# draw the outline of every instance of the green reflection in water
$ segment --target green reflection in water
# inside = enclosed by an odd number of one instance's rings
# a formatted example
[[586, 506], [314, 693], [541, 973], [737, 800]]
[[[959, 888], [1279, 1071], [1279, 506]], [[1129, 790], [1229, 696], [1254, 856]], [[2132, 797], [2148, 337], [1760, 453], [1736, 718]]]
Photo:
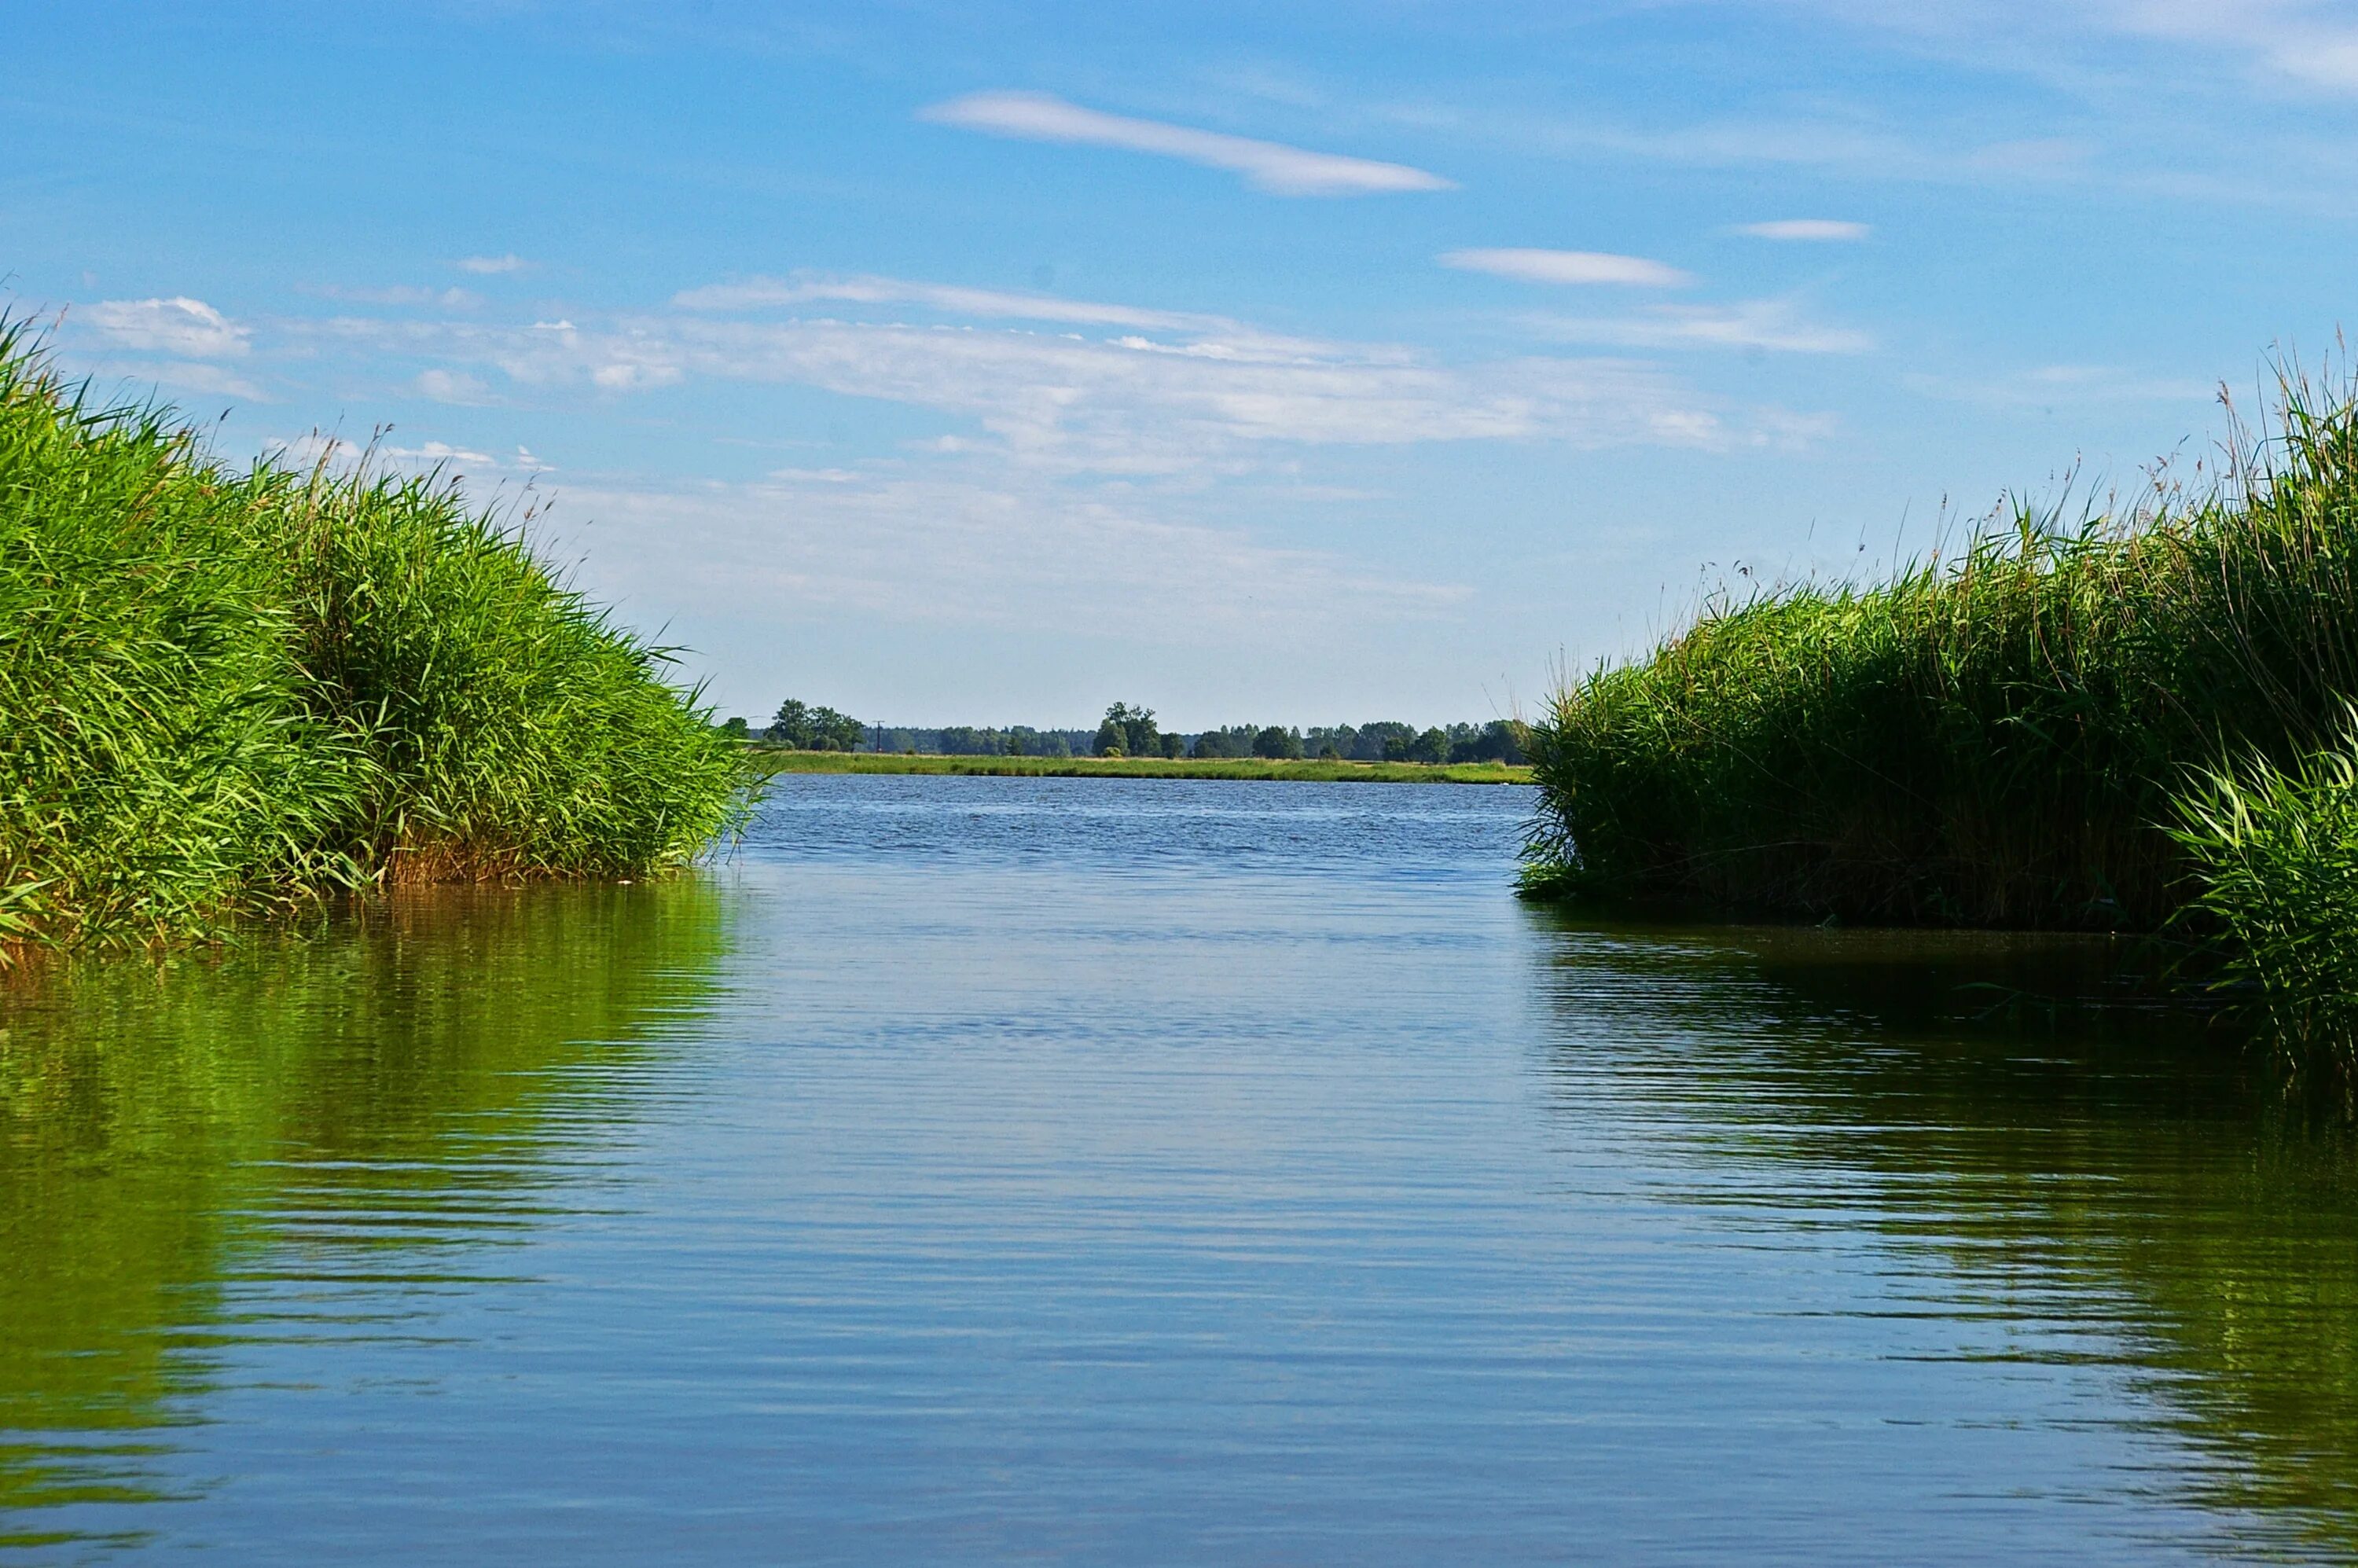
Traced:
[[[1552, 1058], [1561, 1093], [1643, 1092], [1666, 1138], [1693, 1146], [1699, 1202], [1789, 1206], [1792, 1222], [1872, 1229], [1884, 1244], [1935, 1259], [1961, 1283], [1931, 1309], [1981, 1317], [1995, 1330], [1976, 1355], [2115, 1366], [2201, 1458], [2170, 1483], [2204, 1506], [2261, 1510], [2314, 1550], [2358, 1552], [2358, 1140], [2340, 1105], [2304, 1100], [2264, 1060], [2184, 1014], [2129, 1002], [2113, 983], [2123, 950], [2104, 940], [1786, 929], [1617, 933], [1539, 914], [1552, 952], [1546, 985], [1566, 1034], [1586, 1037]], [[1747, 1188], [1742, 1172], [1804, 1175]]]
[[630, 1108], [627, 1094], [600, 1093], [600, 1070], [628, 1065], [709, 1003], [726, 936], [725, 899], [711, 885], [686, 880], [630, 886], [420, 890], [310, 940], [276, 939], [157, 968], [124, 961], [71, 963], [0, 1005], [0, 1544], [38, 1544], [38, 1509], [68, 1503], [152, 1499], [161, 1493], [148, 1464], [210, 1383], [208, 1346], [272, 1330], [229, 1306], [236, 1286], [298, 1276], [351, 1287], [385, 1277], [419, 1287], [484, 1277], [468, 1246], [515, 1235], [568, 1156]]

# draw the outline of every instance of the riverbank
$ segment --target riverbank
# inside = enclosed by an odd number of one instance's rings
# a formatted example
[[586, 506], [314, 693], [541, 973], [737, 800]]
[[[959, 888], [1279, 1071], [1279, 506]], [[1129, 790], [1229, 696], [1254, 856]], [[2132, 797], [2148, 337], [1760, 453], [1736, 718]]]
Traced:
[[390, 882], [644, 874], [691, 860], [742, 809], [744, 759], [687, 692], [669, 682], [670, 659], [557, 580], [514, 526], [432, 477], [218, 462], [168, 410], [88, 404], [87, 390], [62, 384], [22, 329], [0, 325], [0, 963], [27, 944], [180, 940], [219, 932], [234, 920]]
[[2211, 946], [2225, 981], [2301, 1049], [2323, 1043], [2349, 1060], [2358, 1015], [2358, 898], [2318, 894], [2358, 884], [2358, 795], [2352, 790], [2352, 694], [2358, 694], [2358, 413], [2350, 395], [2287, 380], [2268, 427], [2234, 443], [2223, 483], [2199, 496], [2158, 487], [2134, 510], [2073, 521], [2021, 506], [1956, 551], [1877, 585], [1806, 583], [1706, 609], [1695, 624], [1638, 663], [1599, 670], [1557, 692], [1530, 730], [1542, 817], [1524, 873], [1531, 892], [1813, 921], [2172, 933]]
[[763, 773], [846, 773], [1246, 780], [1474, 784], [1532, 784], [1531, 767], [1491, 762], [1450, 764], [1380, 763], [1305, 760], [983, 756], [806, 752], [755, 745], [746, 749], [751, 766]]

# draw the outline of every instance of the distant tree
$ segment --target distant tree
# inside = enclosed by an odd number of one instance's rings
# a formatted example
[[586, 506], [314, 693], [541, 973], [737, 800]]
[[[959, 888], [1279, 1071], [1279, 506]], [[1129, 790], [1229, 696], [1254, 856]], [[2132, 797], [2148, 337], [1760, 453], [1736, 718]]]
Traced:
[[[1099, 755], [1154, 756], [1162, 752], [1161, 738], [1152, 710], [1117, 702], [1109, 707], [1097, 733], [1095, 748]], [[1109, 750], [1109, 744], [1119, 750]]]
[[827, 707], [813, 707], [795, 699], [787, 699], [779, 708], [770, 727], [764, 732], [766, 738], [796, 750], [849, 752], [857, 749], [866, 730], [860, 721]]
[[1161, 738], [1161, 752], [1166, 759], [1176, 759], [1182, 757], [1186, 750], [1186, 744], [1183, 736], [1176, 733], [1164, 733]]
[[946, 727], [938, 732], [937, 748], [941, 753], [951, 755], [996, 755], [1004, 752], [1006, 740], [997, 730], [962, 726]]
[[1011, 756], [1022, 756], [1025, 754], [1025, 738], [1020, 730], [1011, 730], [1005, 739], [1005, 754]]
[[1411, 726], [1398, 721], [1381, 721], [1360, 726], [1357, 731], [1357, 741], [1351, 754], [1355, 760], [1400, 762], [1406, 759], [1409, 750], [1415, 742], [1418, 732]]
[[1520, 764], [1527, 760], [1523, 746], [1525, 732], [1519, 721], [1497, 719], [1473, 731], [1466, 738], [1456, 741], [1451, 748], [1450, 760], [1454, 762], [1498, 762]]
[[813, 724], [815, 749], [836, 752], [849, 752], [857, 749], [866, 727], [857, 719], [822, 706], [813, 711]]
[[1322, 744], [1318, 756], [1319, 760], [1325, 762], [1338, 762], [1343, 760], [1342, 755], [1336, 746], [1331, 740]]
[[1198, 759], [1222, 759], [1249, 754], [1252, 731], [1249, 727], [1244, 730], [1242, 744], [1238, 743], [1238, 731], [1233, 729], [1212, 730], [1198, 733], [1191, 753]]
[[764, 731], [765, 738], [781, 744], [800, 749], [808, 733], [810, 707], [800, 700], [788, 698], [780, 705], [771, 724]]
[[1286, 760], [1300, 759], [1303, 753], [1299, 732], [1271, 726], [1262, 730], [1253, 738], [1252, 750], [1255, 756], [1271, 760]]
[[749, 724], [745, 718], [738, 716], [730, 718], [719, 727], [723, 735], [741, 741], [749, 739]]
[[1449, 754], [1450, 743], [1446, 732], [1437, 727], [1428, 729], [1416, 738], [1408, 748], [1407, 760], [1422, 763], [1435, 764], [1445, 762]]

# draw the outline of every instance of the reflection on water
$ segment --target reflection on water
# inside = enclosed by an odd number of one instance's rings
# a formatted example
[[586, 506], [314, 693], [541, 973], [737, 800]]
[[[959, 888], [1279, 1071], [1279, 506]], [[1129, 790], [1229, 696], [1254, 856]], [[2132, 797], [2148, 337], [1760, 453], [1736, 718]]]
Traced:
[[784, 780], [738, 864], [666, 886], [466, 892], [407, 902], [354, 926], [170, 966], [80, 965], [0, 1004], [0, 1532], [25, 1562], [201, 1553], [243, 1562], [1994, 1562], [2343, 1560], [2358, 1552], [2358, 1152], [2346, 1123], [2290, 1100], [2201, 1026], [2108, 987], [2120, 956], [2098, 941], [1598, 925], [1520, 905], [1509, 895], [1519, 791], [1099, 781], [849, 778]]
[[[1978, 1336], [1968, 1353], [2027, 1363], [2109, 1362], [2202, 1457], [2172, 1478], [2211, 1505], [2286, 1516], [2292, 1530], [2339, 1552], [2358, 1552], [2358, 1141], [2336, 1102], [2318, 1103], [2189, 1020], [2123, 997], [2108, 982], [2122, 960], [2111, 941], [1801, 930], [1615, 933], [1557, 919], [1542, 985], [1566, 1040], [1551, 1070], [1568, 1102], [1608, 1093], [1635, 1099], [1664, 1136], [1687, 1145], [1714, 1179], [1696, 1197], [1782, 1209], [1791, 1224], [1855, 1226], [1962, 1276], [1965, 1302], [2004, 1332]], [[1610, 1053], [1582, 1049], [1600, 1030], [1615, 1036]]]
[[58, 1538], [65, 1505], [157, 1500], [179, 1489], [154, 1462], [174, 1452], [174, 1428], [201, 1421], [217, 1344], [276, 1339], [397, 1337], [431, 1314], [432, 1297], [496, 1281], [503, 1266], [492, 1244], [532, 1224], [535, 1189], [560, 1178], [617, 1098], [599, 1092], [600, 1075], [622, 1073], [706, 1005], [722, 941], [721, 903], [709, 888], [690, 884], [613, 889], [455, 890], [414, 893], [318, 941], [270, 941], [157, 967], [131, 961], [80, 963], [42, 978], [12, 1001], [0, 1052], [0, 1505], [16, 1545]]

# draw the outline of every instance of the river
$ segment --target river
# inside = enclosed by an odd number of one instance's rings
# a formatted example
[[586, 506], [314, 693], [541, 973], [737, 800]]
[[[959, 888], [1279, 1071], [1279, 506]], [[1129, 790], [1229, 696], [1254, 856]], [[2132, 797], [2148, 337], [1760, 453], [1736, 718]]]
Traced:
[[2346, 1561], [2358, 1552], [2358, 1161], [2351, 1135], [2187, 1021], [2113, 997], [2104, 942], [1597, 923], [1519, 903], [1509, 887], [1527, 791], [1438, 786], [785, 775], [736, 855], [701, 875], [648, 885], [444, 891], [219, 955], [72, 965], [7, 1000], [0, 1045], [0, 1562], [1370, 1563]]

